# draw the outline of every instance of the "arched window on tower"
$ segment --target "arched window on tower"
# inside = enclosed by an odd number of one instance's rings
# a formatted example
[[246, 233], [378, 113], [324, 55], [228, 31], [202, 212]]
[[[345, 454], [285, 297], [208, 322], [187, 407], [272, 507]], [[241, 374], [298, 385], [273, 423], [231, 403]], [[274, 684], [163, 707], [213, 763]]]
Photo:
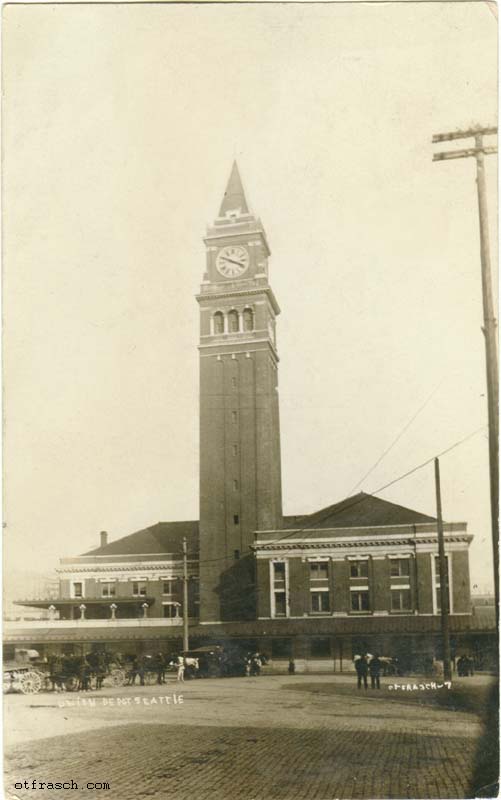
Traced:
[[224, 320], [222, 312], [219, 311], [214, 314], [214, 334], [220, 334], [224, 333]]
[[244, 331], [252, 331], [254, 328], [254, 315], [252, 309], [246, 308], [243, 313], [243, 323]]
[[239, 321], [238, 312], [235, 310], [231, 310], [228, 314], [228, 323], [230, 332], [239, 332]]

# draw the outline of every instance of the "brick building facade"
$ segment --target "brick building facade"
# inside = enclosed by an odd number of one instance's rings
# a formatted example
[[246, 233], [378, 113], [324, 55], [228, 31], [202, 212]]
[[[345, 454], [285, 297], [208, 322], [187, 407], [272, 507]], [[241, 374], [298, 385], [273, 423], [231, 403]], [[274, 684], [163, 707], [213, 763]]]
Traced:
[[[276, 662], [294, 656], [303, 666], [320, 661], [330, 669], [345, 669], [356, 652], [368, 649], [389, 655], [410, 653], [432, 655], [438, 652], [440, 590], [436, 519], [363, 493], [310, 515], [291, 517], [282, 515], [276, 320], [280, 310], [269, 282], [269, 246], [261, 221], [249, 211], [238, 170], [234, 163], [218, 217], [205, 236], [206, 266], [198, 299], [200, 311], [200, 521], [161, 523], [108, 544], [103, 538], [100, 547], [81, 556], [60, 561], [60, 596], [50, 601], [54, 633], [46, 632], [44, 641], [83, 640], [152, 642], [166, 650], [179, 643], [182, 606], [182, 540], [187, 537], [189, 554], [189, 616], [193, 643], [233, 639], [268, 652]], [[468, 549], [472, 536], [466, 533], [466, 523], [445, 523], [445, 541], [453, 643], [471, 629], [471, 611]], [[27, 599], [20, 603], [40, 607], [44, 603]]]

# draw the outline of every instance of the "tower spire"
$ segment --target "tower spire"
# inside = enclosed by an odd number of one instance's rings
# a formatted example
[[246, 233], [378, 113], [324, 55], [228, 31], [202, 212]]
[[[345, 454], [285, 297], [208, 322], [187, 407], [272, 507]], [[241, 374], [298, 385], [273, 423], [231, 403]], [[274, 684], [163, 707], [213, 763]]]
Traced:
[[231, 172], [220, 209], [219, 213], [219, 217], [224, 217], [229, 211], [237, 211], [241, 214], [247, 214], [249, 211], [241, 179], [236, 160], [233, 163]]

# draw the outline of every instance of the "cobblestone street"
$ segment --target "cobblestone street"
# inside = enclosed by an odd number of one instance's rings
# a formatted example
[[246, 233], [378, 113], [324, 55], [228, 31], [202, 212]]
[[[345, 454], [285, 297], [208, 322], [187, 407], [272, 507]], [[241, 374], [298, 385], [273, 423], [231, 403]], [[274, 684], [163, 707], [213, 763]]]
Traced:
[[[192, 681], [180, 686], [171, 680], [166, 686], [107, 690], [102, 693], [24, 696], [8, 694], [5, 705], [6, 738], [5, 789], [6, 798], [79, 797], [75, 789], [52, 791], [14, 788], [16, 781], [75, 781], [84, 797], [99, 794], [99, 790], [85, 788], [88, 782], [110, 784], [104, 796], [118, 800], [135, 800], [139, 798], [242, 798], [246, 800], [362, 798], [464, 798], [468, 793], [482, 724], [477, 714], [436, 706], [393, 695], [384, 682], [380, 694], [358, 693], [352, 676], [308, 676]], [[472, 691], [487, 679], [474, 678], [468, 686]]]

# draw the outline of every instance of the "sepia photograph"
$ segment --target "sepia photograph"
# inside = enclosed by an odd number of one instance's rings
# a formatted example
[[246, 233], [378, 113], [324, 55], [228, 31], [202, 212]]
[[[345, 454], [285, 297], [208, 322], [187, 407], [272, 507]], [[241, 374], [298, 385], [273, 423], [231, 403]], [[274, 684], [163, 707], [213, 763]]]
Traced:
[[143, 800], [425, 800], [499, 797], [498, 637], [498, 198], [497, 193], [498, 7], [490, 1], [409, 2], [271, 2], [5, 3], [2, 10], [3, 325], [3, 790], [6, 800], [76, 799]]

